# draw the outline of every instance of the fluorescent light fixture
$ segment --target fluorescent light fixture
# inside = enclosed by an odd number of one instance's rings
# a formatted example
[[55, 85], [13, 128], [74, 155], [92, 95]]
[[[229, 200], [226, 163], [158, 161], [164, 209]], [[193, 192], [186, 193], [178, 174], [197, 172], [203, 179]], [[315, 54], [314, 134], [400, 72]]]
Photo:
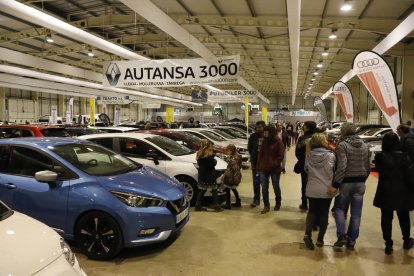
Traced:
[[316, 79], [314, 76], [311, 80], [311, 81], [315, 81]]
[[45, 39], [48, 43], [54, 43], [54, 38], [53, 40], [52, 35], [47, 35]]
[[318, 75], [320, 73], [316, 71], [312, 74], [314, 75]]
[[313, 83], [310, 83], [309, 85], [310, 87], [313, 86]]
[[320, 62], [317, 64], [317, 68], [322, 68], [323, 66], [322, 62]]
[[329, 39], [336, 39], [337, 37], [336, 33], [336, 29], [332, 29], [332, 33], [329, 35]]
[[90, 57], [93, 57], [94, 55], [93, 51], [90, 49], [88, 49], [88, 53], [86, 54]]
[[352, 1], [350, 0], [345, 0], [340, 9], [342, 10], [340, 11], [350, 11], [352, 8]]
[[329, 55], [328, 50], [326, 47], [322, 53], [322, 56], [328, 56]]

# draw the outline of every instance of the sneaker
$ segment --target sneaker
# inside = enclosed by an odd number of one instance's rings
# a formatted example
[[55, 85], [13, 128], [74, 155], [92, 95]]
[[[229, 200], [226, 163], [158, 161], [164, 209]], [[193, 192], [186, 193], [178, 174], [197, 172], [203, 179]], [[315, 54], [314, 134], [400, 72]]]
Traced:
[[276, 211], [280, 210], [281, 206], [279, 203], [278, 206], [277, 204], [274, 208], [274, 211]]
[[241, 202], [234, 202], [236, 203], [231, 203], [231, 206], [236, 207], [241, 207]]
[[207, 208], [206, 207], [196, 206], [195, 209], [195, 211], [207, 211]]
[[386, 246], [384, 250], [386, 255], [391, 255], [393, 250], [393, 247], [391, 246]]
[[313, 250], [314, 250], [314, 245], [310, 236], [309, 235], [305, 235], [303, 239], [305, 244], [308, 249]]
[[261, 212], [261, 214], [265, 214], [269, 212], [270, 210], [270, 208], [268, 207], [264, 207]]
[[324, 243], [324, 241], [322, 240], [317, 240], [316, 245], [318, 247], [323, 247]]
[[335, 242], [333, 246], [336, 248], [340, 248], [344, 246], [347, 242], [346, 237], [346, 235], [342, 235], [340, 236], [339, 236], [337, 241]]
[[286, 172], [285, 168], [283, 168], [282, 171], [283, 174], [287, 173]]
[[403, 245], [403, 249], [407, 250], [413, 247], [414, 245], [414, 240], [413, 238], [409, 238], [409, 239], [404, 241]]
[[299, 204], [299, 209], [303, 211], [307, 211], [308, 209], [307, 205], [301, 204], [300, 206]]
[[351, 244], [347, 242], [346, 244], [346, 248], [349, 250], [355, 250], [355, 245], [353, 244]]

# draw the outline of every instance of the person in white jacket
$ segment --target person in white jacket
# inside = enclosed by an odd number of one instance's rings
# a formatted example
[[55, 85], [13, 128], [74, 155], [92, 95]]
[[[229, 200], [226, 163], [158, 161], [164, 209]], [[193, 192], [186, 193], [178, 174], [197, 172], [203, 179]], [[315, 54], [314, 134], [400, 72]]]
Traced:
[[317, 221], [320, 227], [320, 228], [316, 244], [318, 247], [322, 247], [324, 243], [323, 239], [328, 225], [328, 218], [332, 195], [328, 193], [328, 189], [332, 184], [336, 159], [335, 155], [328, 147], [328, 143], [326, 135], [322, 133], [317, 133], [312, 136], [307, 145], [307, 151], [304, 170], [308, 175], [306, 190], [306, 195], [309, 201], [309, 208], [306, 219], [306, 226], [304, 240], [306, 247], [311, 250], [315, 248], [311, 236], [313, 227]]

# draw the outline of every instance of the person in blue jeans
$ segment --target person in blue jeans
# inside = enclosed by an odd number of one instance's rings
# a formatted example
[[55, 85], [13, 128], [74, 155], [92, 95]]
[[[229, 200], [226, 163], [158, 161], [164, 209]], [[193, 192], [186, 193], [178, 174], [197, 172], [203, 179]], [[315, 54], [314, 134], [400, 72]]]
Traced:
[[253, 193], [254, 191], [253, 201], [249, 205], [253, 208], [260, 205], [260, 178], [259, 174], [256, 169], [256, 166], [259, 153], [261, 144], [263, 139], [263, 129], [266, 125], [264, 121], [256, 122], [255, 132], [249, 137], [248, 144], [248, 149], [250, 156], [253, 184]]
[[276, 211], [280, 209], [281, 205], [281, 191], [279, 183], [282, 166], [282, 162], [284, 157], [285, 149], [283, 144], [281, 140], [276, 133], [276, 129], [272, 126], [267, 126], [264, 128], [263, 135], [264, 139], [261, 145], [256, 168], [260, 175], [260, 181], [262, 188], [262, 192], [264, 207], [261, 212], [262, 215], [270, 211], [269, 192], [269, 178], [271, 178], [273, 187], [275, 194], [275, 201], [276, 201], [274, 209]]
[[[335, 206], [335, 218], [337, 229], [337, 235], [338, 239], [334, 244], [335, 249], [346, 245], [348, 249], [354, 249], [355, 244], [358, 237], [363, 204], [363, 199], [365, 191], [365, 182], [368, 177], [370, 172], [369, 151], [367, 146], [363, 141], [356, 133], [356, 128], [354, 124], [350, 123], [344, 123], [341, 128], [341, 133], [342, 139], [336, 149], [336, 156], [337, 162], [333, 185], [328, 189], [331, 194], [335, 194], [339, 187], [339, 194]], [[351, 215], [347, 232], [345, 230], [345, 213], [350, 205]]]

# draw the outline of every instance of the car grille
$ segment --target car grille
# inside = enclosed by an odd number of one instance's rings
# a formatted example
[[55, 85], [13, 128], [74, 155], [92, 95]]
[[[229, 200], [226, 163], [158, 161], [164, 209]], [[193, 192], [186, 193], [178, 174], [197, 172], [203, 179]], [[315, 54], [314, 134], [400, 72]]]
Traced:
[[173, 214], [177, 214], [184, 210], [184, 209], [188, 207], [188, 201], [186, 196], [185, 196], [180, 199], [172, 201], [168, 201], [167, 206], [167, 207], [172, 213]]

